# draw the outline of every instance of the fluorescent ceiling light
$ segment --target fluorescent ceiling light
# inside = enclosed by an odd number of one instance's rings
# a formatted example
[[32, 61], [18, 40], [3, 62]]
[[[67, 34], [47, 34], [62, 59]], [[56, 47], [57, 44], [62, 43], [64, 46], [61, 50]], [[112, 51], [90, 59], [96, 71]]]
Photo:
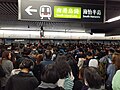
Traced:
[[37, 28], [25, 28], [13, 27], [1, 27], [0, 30], [8, 30], [17, 31], [15, 30], [21, 31], [19, 30], [24, 31], [39, 31], [41, 29]]
[[112, 22], [119, 20], [120, 20], [120, 16], [118, 16], [113, 18], [112, 18], [106, 21], [107, 22], [109, 23]]

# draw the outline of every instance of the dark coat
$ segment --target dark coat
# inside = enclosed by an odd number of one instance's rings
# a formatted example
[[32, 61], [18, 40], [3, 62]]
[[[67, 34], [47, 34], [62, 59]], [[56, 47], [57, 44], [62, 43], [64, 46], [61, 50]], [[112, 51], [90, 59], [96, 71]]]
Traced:
[[49, 64], [53, 64], [51, 63], [55, 62], [49, 59], [46, 59], [42, 61], [41, 60], [40, 64], [34, 66], [33, 72], [35, 77], [38, 79], [39, 83], [41, 83], [41, 74], [44, 69], [45, 66]]
[[41, 88], [39, 87], [34, 90], [64, 90], [64, 89], [59, 87], [53, 88]]
[[82, 81], [78, 80], [74, 81], [74, 83], [73, 90], [81, 90], [83, 86], [83, 85]]
[[50, 59], [46, 59], [40, 62], [41, 73], [43, 69], [44, 71], [44, 67], [49, 64], [53, 64], [55, 62]]
[[10, 77], [7, 84], [5, 88], [5, 90], [35, 90], [33, 89], [37, 88], [38, 84], [39, 84], [37, 79], [32, 75], [28, 73], [19, 72], [21, 73], [14, 75]]

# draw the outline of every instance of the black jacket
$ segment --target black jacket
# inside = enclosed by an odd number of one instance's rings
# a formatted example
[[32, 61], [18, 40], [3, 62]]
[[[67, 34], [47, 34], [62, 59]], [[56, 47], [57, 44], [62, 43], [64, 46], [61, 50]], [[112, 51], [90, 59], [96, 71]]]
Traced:
[[51, 64], [53, 64], [55, 62], [50, 59], [46, 59], [40, 62], [41, 73], [43, 71], [45, 66]]
[[5, 90], [35, 90], [33, 89], [37, 88], [38, 84], [39, 84], [37, 79], [32, 75], [28, 73], [19, 72], [21, 73], [14, 75], [10, 77], [7, 84], [5, 88]]
[[34, 90], [64, 90], [64, 89], [60, 87], [52, 88], [41, 88], [39, 87]]
[[39, 65], [35, 65], [33, 71], [34, 75], [38, 80], [40, 84], [41, 82], [41, 74], [44, 69], [44, 68], [46, 65], [54, 63], [55, 62], [50, 59], [46, 59], [42, 61], [41, 61]]

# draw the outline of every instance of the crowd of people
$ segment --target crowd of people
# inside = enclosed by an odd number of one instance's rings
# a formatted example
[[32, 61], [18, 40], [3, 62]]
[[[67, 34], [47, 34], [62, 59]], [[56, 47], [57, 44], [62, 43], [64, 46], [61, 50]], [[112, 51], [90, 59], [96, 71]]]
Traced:
[[27, 45], [23, 45], [21, 46], [17, 45], [3, 46], [0, 49], [0, 54], [1, 58], [0, 63], [0, 90], [120, 90], [120, 84], [119, 86], [120, 78], [120, 74], [119, 76], [120, 70], [120, 47], [119, 45], [111, 44], [91, 43], [81, 44], [83, 43], [73, 44], [65, 44], [65, 43], [56, 45], [47, 43], [45, 44], [40, 44], [42, 43], [36, 44], [32, 44], [28, 43]]

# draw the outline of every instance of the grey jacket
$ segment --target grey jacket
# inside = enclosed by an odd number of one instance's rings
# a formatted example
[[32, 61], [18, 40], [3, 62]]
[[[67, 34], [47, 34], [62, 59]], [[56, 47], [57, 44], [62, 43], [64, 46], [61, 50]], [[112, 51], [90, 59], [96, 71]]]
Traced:
[[13, 65], [12, 61], [8, 60], [3, 60], [2, 63], [2, 67], [5, 73], [5, 77], [1, 78], [1, 87], [4, 87], [6, 84], [11, 74], [11, 72], [13, 69]]

